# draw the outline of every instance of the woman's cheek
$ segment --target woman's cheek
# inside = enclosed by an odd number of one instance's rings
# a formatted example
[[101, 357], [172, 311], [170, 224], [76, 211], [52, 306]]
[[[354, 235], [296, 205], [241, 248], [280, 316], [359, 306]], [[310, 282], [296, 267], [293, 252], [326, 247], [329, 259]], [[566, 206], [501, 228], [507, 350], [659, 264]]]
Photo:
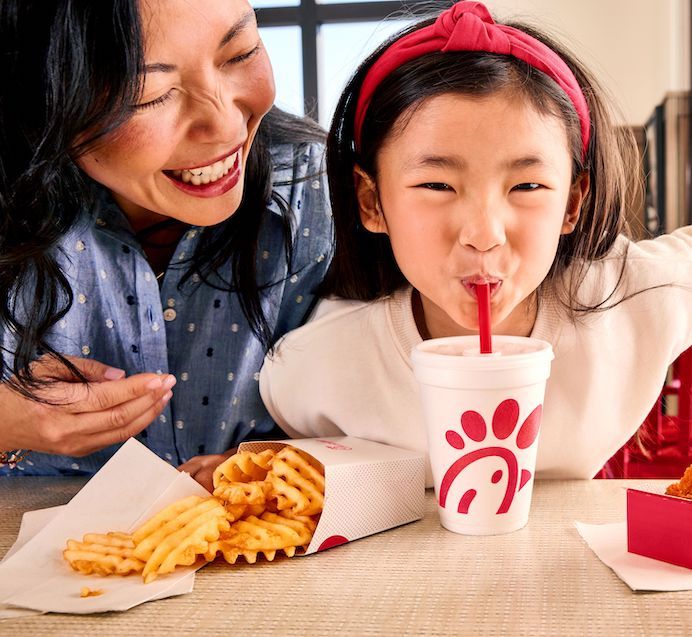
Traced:
[[275, 99], [275, 85], [273, 71], [268, 57], [266, 53], [251, 67], [251, 72], [246, 74], [244, 81], [245, 89], [248, 95], [253, 96], [254, 103], [253, 107], [257, 115], [261, 117], [267, 113], [273, 104]]
[[132, 120], [124, 125], [103, 148], [103, 158], [106, 163], [113, 164], [121, 164], [121, 169], [151, 167], [157, 170], [167, 167], [166, 163], [172, 152], [171, 142], [173, 141], [172, 129], [176, 128], [169, 123], [170, 116], [162, 113], [157, 117], [152, 113]]
[[121, 180], [125, 178], [129, 181], [141, 181], [169, 166], [175, 148], [167, 116], [158, 117], [147, 116], [134, 118], [122, 126], [108, 137], [96, 148], [77, 160], [78, 165], [94, 180], [110, 188], [118, 190], [122, 188]]

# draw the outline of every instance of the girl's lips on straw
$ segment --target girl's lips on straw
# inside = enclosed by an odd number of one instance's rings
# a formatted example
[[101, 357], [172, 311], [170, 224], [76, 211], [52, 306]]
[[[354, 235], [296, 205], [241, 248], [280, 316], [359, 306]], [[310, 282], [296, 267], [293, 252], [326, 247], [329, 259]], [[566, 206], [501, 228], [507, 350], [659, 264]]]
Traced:
[[502, 280], [494, 277], [483, 277], [479, 276], [477, 277], [470, 277], [462, 279], [461, 282], [464, 287], [473, 298], [477, 300], [477, 295], [476, 286], [479, 285], [488, 284], [491, 298], [495, 295], [502, 285]]

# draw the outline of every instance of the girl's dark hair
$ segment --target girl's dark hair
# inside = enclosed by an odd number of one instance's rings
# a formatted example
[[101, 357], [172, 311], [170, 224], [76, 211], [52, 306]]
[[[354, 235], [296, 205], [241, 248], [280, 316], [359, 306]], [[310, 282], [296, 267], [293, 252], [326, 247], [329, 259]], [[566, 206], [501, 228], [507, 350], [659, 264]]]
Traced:
[[[48, 330], [67, 313], [73, 302], [72, 290], [55, 257], [59, 242], [92, 203], [93, 185], [72, 161], [131, 117], [131, 105], [138, 102], [143, 61], [143, 39], [137, 0], [0, 0], [0, 330], [9, 331], [16, 343], [12, 352], [0, 350], [1, 377], [19, 392], [31, 397], [42, 382], [33, 376], [30, 363], [40, 351], [53, 356], [80, 378], [79, 372], [44, 340]], [[324, 140], [318, 125], [273, 109], [263, 120], [247, 160], [246, 185], [240, 209], [228, 220], [206, 231], [187, 273], [197, 272], [208, 280], [218, 267], [232, 258], [233, 277], [220, 288], [236, 290], [244, 313], [254, 333], [269, 348], [273, 337], [260, 305], [260, 290], [255, 274], [257, 239], [262, 215], [258, 214], [273, 198], [288, 213], [286, 203], [273, 191], [270, 146], [276, 143]], [[287, 256], [291, 256], [290, 215], [284, 215]]]
[[406, 281], [397, 265], [387, 235], [371, 233], [360, 225], [359, 210], [352, 170], [356, 164], [376, 180], [378, 152], [396, 125], [397, 131], [425, 100], [437, 95], [453, 93], [482, 97], [504, 91], [528, 100], [538, 112], [555, 116], [565, 123], [573, 163], [573, 181], [586, 172], [590, 180], [589, 191], [583, 202], [578, 227], [570, 234], [561, 236], [555, 260], [542, 287], [562, 279], [568, 265], [573, 265], [569, 281], [552, 286], [572, 315], [599, 307], [574, 306], [575, 293], [585, 276], [590, 262], [607, 254], [619, 233], [626, 231], [625, 210], [641, 184], [637, 179], [637, 150], [631, 131], [617, 128], [602, 90], [589, 72], [568, 52], [555, 42], [532, 27], [517, 23], [509, 23], [544, 43], [559, 54], [575, 75], [587, 100], [591, 118], [591, 138], [583, 160], [579, 119], [568, 97], [551, 78], [517, 58], [483, 52], [459, 52], [431, 53], [405, 63], [385, 78], [376, 90], [368, 108], [361, 135], [361, 148], [356, 150], [354, 140], [354, 117], [360, 87], [369, 68], [387, 46], [404, 35], [432, 23], [434, 19], [427, 19], [394, 36], [367, 59], [350, 80], [336, 108], [327, 142], [327, 166], [335, 228], [336, 252], [321, 292], [364, 301], [380, 298], [405, 285]]

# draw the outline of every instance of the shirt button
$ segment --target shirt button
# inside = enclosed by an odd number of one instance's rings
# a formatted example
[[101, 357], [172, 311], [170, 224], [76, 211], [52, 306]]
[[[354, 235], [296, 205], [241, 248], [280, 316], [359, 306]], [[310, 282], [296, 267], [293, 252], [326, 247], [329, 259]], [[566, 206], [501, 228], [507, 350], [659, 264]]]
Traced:
[[172, 308], [166, 308], [168, 309], [164, 310], [163, 315], [165, 321], [174, 321], [177, 315], [176, 311]]
[[160, 327], [159, 323], [158, 322], [154, 322], [151, 326], [151, 329], [156, 332], [159, 331]]

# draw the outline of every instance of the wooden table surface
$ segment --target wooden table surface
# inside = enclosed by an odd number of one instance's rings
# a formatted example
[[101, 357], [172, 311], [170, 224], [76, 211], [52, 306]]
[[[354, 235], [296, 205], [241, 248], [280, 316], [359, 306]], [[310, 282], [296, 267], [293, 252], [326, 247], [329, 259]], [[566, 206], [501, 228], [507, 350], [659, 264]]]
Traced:
[[[522, 635], [635, 637], [692, 635], [692, 591], [669, 593], [634, 593], [594, 555], [578, 534], [572, 522], [607, 523], [625, 519], [625, 485], [654, 486], [656, 481], [540, 481], [536, 484], [529, 526], [512, 534], [488, 537], [461, 536], [440, 528], [432, 491], [427, 494], [425, 519], [311, 556], [234, 566], [214, 563], [198, 572], [193, 593], [141, 605], [126, 612], [82, 616], [50, 614], [0, 621], [0, 635], [180, 635], [184, 634], [244, 636], [361, 635]], [[0, 480], [0, 556], [14, 543], [23, 511], [64, 504], [86, 481], [72, 478], [5, 478]]]

